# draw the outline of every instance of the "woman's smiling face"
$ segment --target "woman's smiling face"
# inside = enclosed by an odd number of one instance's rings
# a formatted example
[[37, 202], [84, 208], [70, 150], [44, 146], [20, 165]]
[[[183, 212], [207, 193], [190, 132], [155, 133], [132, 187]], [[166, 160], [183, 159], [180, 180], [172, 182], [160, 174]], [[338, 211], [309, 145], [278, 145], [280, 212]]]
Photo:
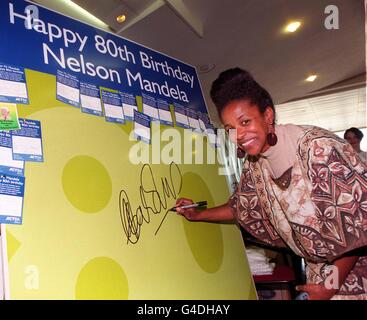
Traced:
[[274, 117], [274, 111], [269, 107], [262, 114], [259, 110], [258, 106], [247, 100], [235, 100], [227, 104], [221, 112], [221, 116], [222, 122], [225, 128], [229, 133], [230, 139], [240, 148], [250, 155], [254, 156], [264, 152], [270, 147], [267, 141], [267, 135], [269, 132], [269, 125], [273, 123]]

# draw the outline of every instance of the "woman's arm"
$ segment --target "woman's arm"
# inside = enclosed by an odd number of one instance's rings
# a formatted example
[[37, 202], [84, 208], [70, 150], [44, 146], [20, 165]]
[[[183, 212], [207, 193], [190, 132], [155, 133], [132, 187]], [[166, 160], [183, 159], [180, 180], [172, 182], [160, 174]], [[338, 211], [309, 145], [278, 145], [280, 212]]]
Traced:
[[[187, 220], [194, 221], [210, 221], [214, 222], [233, 221], [234, 219], [233, 210], [227, 202], [226, 204], [216, 207], [200, 211], [195, 208], [184, 209], [178, 208], [176, 209], [178, 214], [183, 215]], [[181, 206], [191, 204], [194, 202], [191, 199], [181, 198], [176, 201], [176, 206]]]
[[[335, 260], [333, 266], [337, 267], [333, 271], [333, 273], [328, 276], [326, 280], [331, 279], [323, 284], [309, 284], [297, 286], [295, 290], [307, 292], [309, 296], [308, 300], [328, 300], [332, 298], [339, 290], [341, 286], [350, 272], [353, 268], [359, 257], [360, 256], [347, 256]], [[333, 283], [333, 281], [337, 281], [337, 283]]]

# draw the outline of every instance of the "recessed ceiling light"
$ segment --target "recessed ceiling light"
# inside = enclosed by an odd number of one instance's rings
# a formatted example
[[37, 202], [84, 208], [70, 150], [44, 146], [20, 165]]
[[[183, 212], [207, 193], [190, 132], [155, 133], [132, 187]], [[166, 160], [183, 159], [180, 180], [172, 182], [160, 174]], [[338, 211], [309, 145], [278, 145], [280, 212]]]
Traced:
[[301, 22], [299, 21], [294, 21], [290, 23], [285, 27], [285, 32], [286, 32], [292, 33], [298, 30], [301, 25]]
[[202, 74], [207, 73], [211, 71], [215, 68], [216, 65], [212, 63], [207, 63], [209, 64], [203, 64], [198, 66], [198, 72]]
[[59, 0], [61, 1], [69, 8], [74, 12], [76, 12], [85, 17], [89, 23], [95, 24], [97, 26], [104, 29], [108, 29], [109, 27], [108, 25], [95, 16], [72, 1], [70, 0]]
[[120, 15], [116, 17], [116, 21], [119, 23], [123, 23], [126, 19], [126, 16], [122, 14], [123, 15]]
[[317, 75], [311, 75], [305, 79], [307, 80], [305, 81], [311, 82], [315, 81], [315, 80], [317, 77]]

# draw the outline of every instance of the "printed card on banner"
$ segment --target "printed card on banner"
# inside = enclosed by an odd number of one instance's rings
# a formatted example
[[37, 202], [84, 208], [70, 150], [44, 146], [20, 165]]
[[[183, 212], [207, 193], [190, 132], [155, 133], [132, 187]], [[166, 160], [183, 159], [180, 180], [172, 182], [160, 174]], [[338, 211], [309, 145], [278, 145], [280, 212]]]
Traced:
[[209, 144], [213, 147], [218, 147], [217, 138], [214, 126], [210, 124], [207, 125], [206, 135], [208, 136]]
[[11, 224], [22, 224], [22, 215], [24, 194], [25, 182], [25, 178], [20, 176], [7, 175], [5, 174], [0, 174], [0, 223]]
[[185, 128], [190, 128], [187, 115], [186, 116], [186, 112], [185, 107], [177, 103], [174, 103], [174, 110], [176, 125]]
[[187, 116], [188, 118], [189, 126], [194, 130], [198, 132], [202, 132], [201, 131], [200, 125], [198, 120], [198, 116], [195, 110], [188, 108], [186, 111]]
[[119, 93], [116, 93], [104, 90], [101, 90], [101, 94], [104, 110], [105, 118], [107, 122], [111, 122], [123, 124], [125, 123], [125, 117], [123, 111], [121, 97]]
[[149, 116], [144, 114], [137, 111], [134, 111], [134, 135], [137, 140], [140, 140], [146, 142], [146, 143], [150, 143], [151, 139], [151, 134], [150, 123], [151, 121]]
[[143, 113], [149, 116], [153, 121], [155, 120], [159, 120], [159, 115], [156, 103], [156, 99], [155, 98], [150, 96], [143, 93], [142, 96]]
[[56, 96], [58, 100], [78, 108], [80, 107], [80, 98], [79, 81], [77, 77], [71, 74], [69, 74], [59, 70], [57, 70], [57, 78], [56, 76], [57, 83], [56, 92]]
[[203, 132], [206, 132], [207, 128], [207, 125], [210, 124], [210, 120], [208, 115], [205, 113], [198, 112], [198, 119], [200, 127]]
[[21, 129], [12, 131], [12, 140], [13, 156], [13, 160], [18, 160], [38, 162], [44, 162], [42, 143], [42, 138], [41, 125], [40, 121], [35, 120], [25, 119], [19, 118]]
[[137, 107], [136, 97], [132, 94], [122, 92], [120, 93], [121, 97], [124, 115], [126, 120], [131, 121], [135, 120], [134, 119], [134, 110], [138, 111], [138, 105]]
[[[17, 103], [28, 104], [29, 102], [25, 75], [24, 68], [17, 66], [8, 65], [0, 63], [0, 102]], [[1, 49], [5, 51], [5, 48]]]
[[88, 83], [80, 82], [80, 95], [81, 111], [84, 113], [90, 114], [98, 116], [102, 116], [103, 114], [102, 109], [102, 105], [100, 95], [100, 90], [96, 85]]
[[12, 141], [12, 136], [11, 132], [5, 132], [0, 131], [0, 174], [7, 174], [20, 176], [24, 176], [24, 161], [17, 160], [13, 160]]
[[0, 103], [0, 130], [13, 130], [20, 129], [20, 124], [19, 124], [17, 108], [16, 104], [8, 103]]
[[160, 99], [157, 100], [157, 105], [158, 109], [160, 122], [164, 124], [172, 126], [173, 124], [172, 114], [171, 113], [169, 104], [167, 101]]

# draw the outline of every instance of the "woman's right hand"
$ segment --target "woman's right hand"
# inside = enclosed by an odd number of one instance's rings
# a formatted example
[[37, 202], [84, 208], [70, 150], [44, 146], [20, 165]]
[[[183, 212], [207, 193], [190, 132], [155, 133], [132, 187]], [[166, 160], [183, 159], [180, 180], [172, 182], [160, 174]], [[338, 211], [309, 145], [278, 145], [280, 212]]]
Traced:
[[[234, 216], [233, 210], [228, 203], [224, 203], [226, 204], [220, 206], [214, 207], [208, 209], [200, 210], [196, 207], [183, 209], [184, 208], [176, 208], [177, 214], [184, 216], [187, 220], [191, 221], [226, 222], [233, 222]], [[176, 207], [193, 204], [194, 203], [191, 199], [183, 198], [179, 198], [176, 202]]]
[[[197, 208], [189, 208], [185, 209], [181, 208], [176, 208], [177, 215], [178, 214], [183, 216], [188, 220], [197, 220], [194, 218], [198, 218], [196, 216], [198, 213], [199, 212], [195, 209]], [[177, 198], [176, 205], [177, 207], [187, 205], [193, 204], [194, 203], [191, 199], [183, 198], [179, 198], [178, 200]]]

